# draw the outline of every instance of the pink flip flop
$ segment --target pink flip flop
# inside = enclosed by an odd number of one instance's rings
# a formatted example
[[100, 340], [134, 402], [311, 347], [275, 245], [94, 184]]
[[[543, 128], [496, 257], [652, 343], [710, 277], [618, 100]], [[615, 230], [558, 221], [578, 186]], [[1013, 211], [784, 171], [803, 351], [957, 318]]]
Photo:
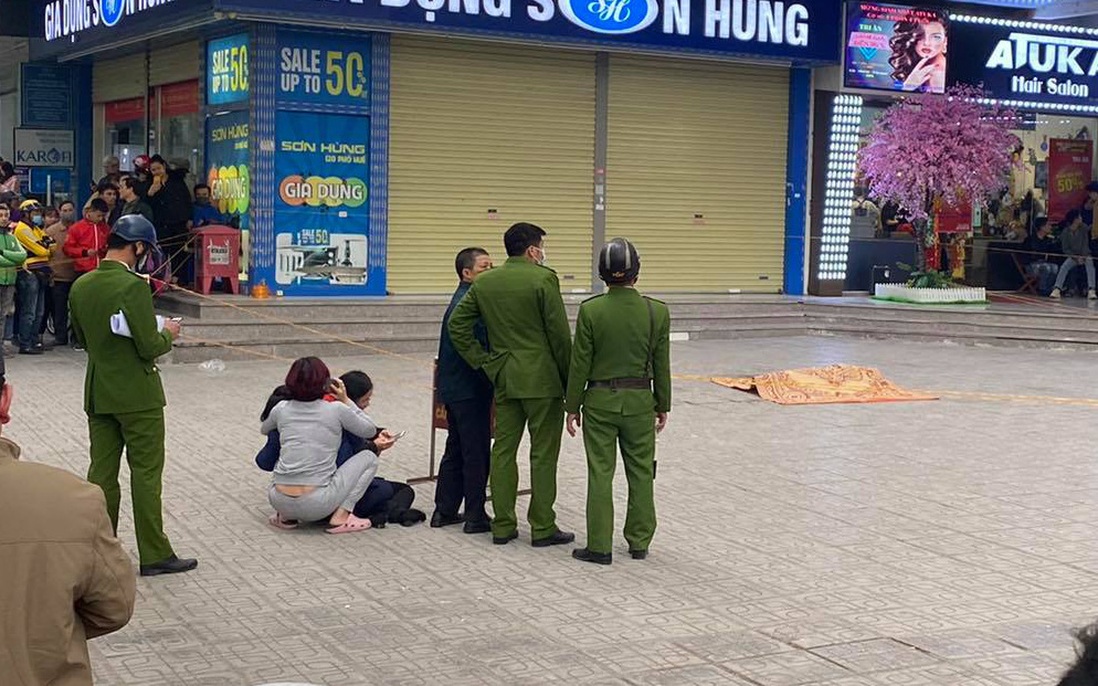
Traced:
[[350, 533], [369, 530], [372, 526], [372, 522], [368, 519], [361, 519], [352, 514], [348, 517], [347, 521], [340, 525], [326, 529], [326, 533], [331, 534], [339, 534]]
[[280, 514], [275, 513], [268, 518], [268, 522], [272, 527], [283, 530], [289, 530], [296, 529], [298, 525], [296, 521], [290, 520], [283, 520]]

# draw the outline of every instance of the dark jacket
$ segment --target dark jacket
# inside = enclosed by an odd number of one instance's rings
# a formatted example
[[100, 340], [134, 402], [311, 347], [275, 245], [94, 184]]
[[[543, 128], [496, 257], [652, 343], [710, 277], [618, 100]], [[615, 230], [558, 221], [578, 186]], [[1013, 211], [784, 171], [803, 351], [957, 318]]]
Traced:
[[[437, 390], [439, 401], [445, 404], [468, 400], [481, 399], [487, 402], [492, 398], [493, 389], [487, 377], [483, 371], [473, 369], [457, 352], [453, 345], [448, 326], [452, 313], [472, 285], [462, 281], [453, 295], [443, 320], [442, 324], [438, 357], [438, 371]], [[486, 329], [482, 321], [478, 319], [474, 326], [474, 334], [484, 350], [488, 350], [488, 341]]]
[[1030, 234], [1023, 243], [1022, 248], [1025, 253], [1020, 256], [1022, 264], [1028, 264], [1035, 261], [1043, 261], [1047, 260], [1050, 254], [1061, 254], [1061, 248], [1060, 241], [1055, 238], [1051, 234], [1042, 239], [1035, 232]]
[[156, 220], [155, 224], [158, 229], [170, 228], [177, 229], [184, 227], [192, 219], [193, 205], [190, 192], [185, 182], [185, 170], [172, 170], [168, 172], [166, 183], [154, 194], [148, 195], [146, 199], [152, 208]]

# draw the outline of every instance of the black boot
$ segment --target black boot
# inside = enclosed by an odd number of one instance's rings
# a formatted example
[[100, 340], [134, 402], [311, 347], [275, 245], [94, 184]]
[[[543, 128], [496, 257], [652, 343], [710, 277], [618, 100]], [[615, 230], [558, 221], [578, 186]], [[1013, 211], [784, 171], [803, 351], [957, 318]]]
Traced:
[[561, 545], [571, 543], [575, 540], [575, 534], [570, 532], [566, 532], [558, 529], [558, 531], [546, 538], [536, 539], [531, 542], [534, 547], [545, 547], [557, 545]]
[[180, 573], [190, 571], [194, 569], [199, 565], [197, 559], [182, 559], [173, 554], [168, 558], [160, 562], [147, 565], [141, 565], [140, 570], [141, 576], [151, 576]]
[[612, 553], [599, 553], [593, 552], [586, 548], [577, 548], [572, 551], [573, 558], [582, 561], [603, 565], [608, 565], [612, 564]]
[[437, 510], [431, 516], [430, 527], [435, 528], [439, 528], [465, 522], [464, 518], [461, 514], [447, 515]]
[[641, 550], [637, 550], [631, 549], [630, 554], [634, 560], [642, 560], [646, 559], [648, 555], [648, 549]]

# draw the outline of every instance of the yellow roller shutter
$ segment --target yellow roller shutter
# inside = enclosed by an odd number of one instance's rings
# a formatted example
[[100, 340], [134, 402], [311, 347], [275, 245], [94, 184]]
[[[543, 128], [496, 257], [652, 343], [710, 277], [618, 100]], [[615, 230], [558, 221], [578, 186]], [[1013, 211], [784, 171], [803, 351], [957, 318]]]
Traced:
[[546, 229], [549, 262], [561, 277], [562, 290], [590, 289], [592, 237], [592, 184], [595, 78], [593, 54], [396, 35], [392, 40], [388, 284], [392, 293], [449, 292], [454, 285], [453, 257], [459, 249], [478, 244], [493, 253], [497, 263], [505, 258], [501, 235], [513, 221], [532, 221]]
[[634, 241], [642, 255], [644, 289], [662, 291], [777, 291], [782, 286], [788, 87], [788, 71], [782, 68], [632, 57], [612, 55], [610, 62], [607, 185], [607, 238], [622, 234]]
[[201, 49], [198, 41], [190, 41], [151, 51], [149, 55], [149, 81], [151, 86], [161, 85], [192, 80], [199, 78], [199, 60]]
[[96, 61], [93, 68], [93, 101], [99, 103], [142, 97], [145, 92], [145, 77], [146, 63], [145, 52], [119, 58]]

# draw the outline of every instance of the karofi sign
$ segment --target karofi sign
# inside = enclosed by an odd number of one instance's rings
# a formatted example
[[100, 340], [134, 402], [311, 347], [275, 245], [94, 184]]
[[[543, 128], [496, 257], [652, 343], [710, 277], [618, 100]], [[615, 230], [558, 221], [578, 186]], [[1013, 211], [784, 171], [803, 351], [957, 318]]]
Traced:
[[290, 13], [306, 18], [331, 19], [334, 15], [349, 24], [472, 34], [494, 34], [517, 38], [603, 45], [618, 45], [665, 51], [744, 54], [806, 61], [835, 62], [839, 54], [839, 29], [833, 19], [840, 10], [837, 0], [288, 0], [222, 0], [218, 6], [223, 9], [243, 9]]

